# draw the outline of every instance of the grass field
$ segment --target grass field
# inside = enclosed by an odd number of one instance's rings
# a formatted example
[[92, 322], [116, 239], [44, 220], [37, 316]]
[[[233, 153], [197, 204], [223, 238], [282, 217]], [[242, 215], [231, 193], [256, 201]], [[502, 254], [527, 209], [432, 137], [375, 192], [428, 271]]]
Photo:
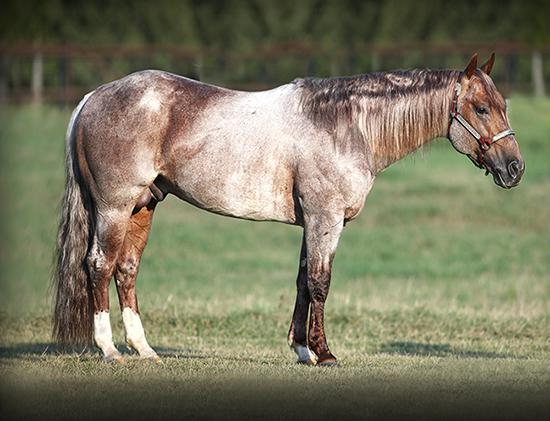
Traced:
[[338, 247], [326, 313], [326, 330], [332, 352], [340, 359], [341, 369], [322, 369], [294, 365], [295, 357], [285, 343], [293, 308], [301, 229], [280, 224], [247, 222], [209, 215], [171, 197], [158, 207], [138, 280], [138, 297], [148, 340], [165, 362], [161, 365], [142, 363], [125, 346], [116, 296], [112, 287], [114, 339], [128, 361], [122, 365], [103, 364], [95, 349], [60, 356], [51, 340], [51, 296], [49, 276], [58, 205], [63, 190], [63, 138], [70, 111], [49, 107], [13, 107], [0, 109], [1, 240], [0, 327], [0, 412], [2, 419], [119, 419], [184, 418], [213, 419], [274, 418], [294, 419], [393, 418], [424, 419], [434, 416], [449, 418], [550, 419], [550, 101], [518, 96], [510, 100], [509, 116], [526, 161], [526, 171], [520, 187], [504, 192], [445, 141], [438, 141], [411, 158], [396, 164], [379, 176], [362, 215], [347, 227]]

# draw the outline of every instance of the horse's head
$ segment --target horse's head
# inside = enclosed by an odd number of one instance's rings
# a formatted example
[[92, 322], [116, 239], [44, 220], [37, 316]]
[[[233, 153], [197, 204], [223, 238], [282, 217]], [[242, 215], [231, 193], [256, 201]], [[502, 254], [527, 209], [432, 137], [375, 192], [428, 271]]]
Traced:
[[494, 62], [494, 54], [481, 68], [477, 70], [477, 53], [471, 60], [468, 66], [458, 77], [448, 131], [448, 136], [454, 148], [461, 153], [466, 155], [479, 167], [492, 174], [496, 184], [504, 188], [510, 188], [519, 184], [524, 171], [525, 165], [513, 132], [510, 128], [506, 115], [506, 104], [489, 76]]

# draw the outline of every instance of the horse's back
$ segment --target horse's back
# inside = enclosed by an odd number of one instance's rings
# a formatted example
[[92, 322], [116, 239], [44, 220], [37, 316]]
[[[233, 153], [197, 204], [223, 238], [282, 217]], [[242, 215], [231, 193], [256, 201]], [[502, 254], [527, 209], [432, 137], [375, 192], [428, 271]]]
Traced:
[[79, 122], [93, 146], [116, 144], [124, 145], [124, 142], [131, 142], [134, 146], [141, 141], [151, 144], [161, 144], [176, 117], [179, 125], [189, 125], [196, 119], [196, 115], [211, 102], [223, 96], [230, 95], [233, 91], [206, 84], [162, 71], [147, 70], [135, 73], [100, 87], [92, 93], [80, 115]]

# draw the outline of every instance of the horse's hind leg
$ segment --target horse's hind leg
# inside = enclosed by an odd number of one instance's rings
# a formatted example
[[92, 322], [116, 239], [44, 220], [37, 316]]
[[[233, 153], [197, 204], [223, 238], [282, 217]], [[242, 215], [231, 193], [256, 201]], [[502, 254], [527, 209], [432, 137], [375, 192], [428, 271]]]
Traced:
[[98, 218], [92, 245], [88, 253], [87, 259], [88, 269], [90, 275], [94, 314], [94, 344], [104, 353], [104, 361], [122, 361], [122, 356], [113, 343], [109, 312], [109, 284], [115, 270], [118, 256], [123, 243], [128, 221], [125, 214], [116, 210], [110, 210], [103, 212], [98, 212]]
[[148, 205], [141, 208], [132, 215], [128, 226], [123, 246], [118, 258], [116, 266], [115, 278], [123, 320], [126, 344], [137, 351], [142, 359], [150, 359], [157, 362], [161, 362], [160, 358], [150, 346], [146, 340], [139, 313], [135, 287], [141, 256], [147, 242], [156, 201], [153, 199]]

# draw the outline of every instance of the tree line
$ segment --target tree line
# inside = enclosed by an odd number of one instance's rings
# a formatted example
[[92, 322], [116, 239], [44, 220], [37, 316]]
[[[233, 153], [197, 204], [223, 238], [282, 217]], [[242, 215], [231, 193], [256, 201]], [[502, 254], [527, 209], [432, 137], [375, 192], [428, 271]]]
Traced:
[[31, 43], [51, 44], [68, 43], [83, 45], [132, 45], [137, 46], [150, 44], [175, 45], [201, 49], [207, 48], [238, 52], [248, 52], [258, 48], [292, 42], [318, 45], [327, 51], [354, 48], [366, 43], [387, 43], [407, 41], [450, 42], [519, 42], [534, 46], [550, 44], [550, 3], [546, 0], [532, 0], [520, 2], [516, 0], [465, 0], [461, 1], [435, 0], [413, 1], [405, 0], [110, 0], [9, 0], [3, 4], [0, 16], [0, 34], [2, 43], [18, 44]]
[[456, 68], [477, 51], [485, 55], [498, 49], [499, 65], [492, 75], [505, 91], [526, 91], [531, 85], [537, 95], [543, 95], [550, 76], [548, 62], [550, 47], [550, 0], [455, 0], [252, 0], [5, 0], [0, 10], [0, 103], [14, 98], [24, 102], [31, 95], [38, 103], [42, 97], [70, 103], [94, 87], [143, 68], [158, 68], [224, 86], [246, 89], [264, 89], [303, 76], [327, 77], [415, 67]]

